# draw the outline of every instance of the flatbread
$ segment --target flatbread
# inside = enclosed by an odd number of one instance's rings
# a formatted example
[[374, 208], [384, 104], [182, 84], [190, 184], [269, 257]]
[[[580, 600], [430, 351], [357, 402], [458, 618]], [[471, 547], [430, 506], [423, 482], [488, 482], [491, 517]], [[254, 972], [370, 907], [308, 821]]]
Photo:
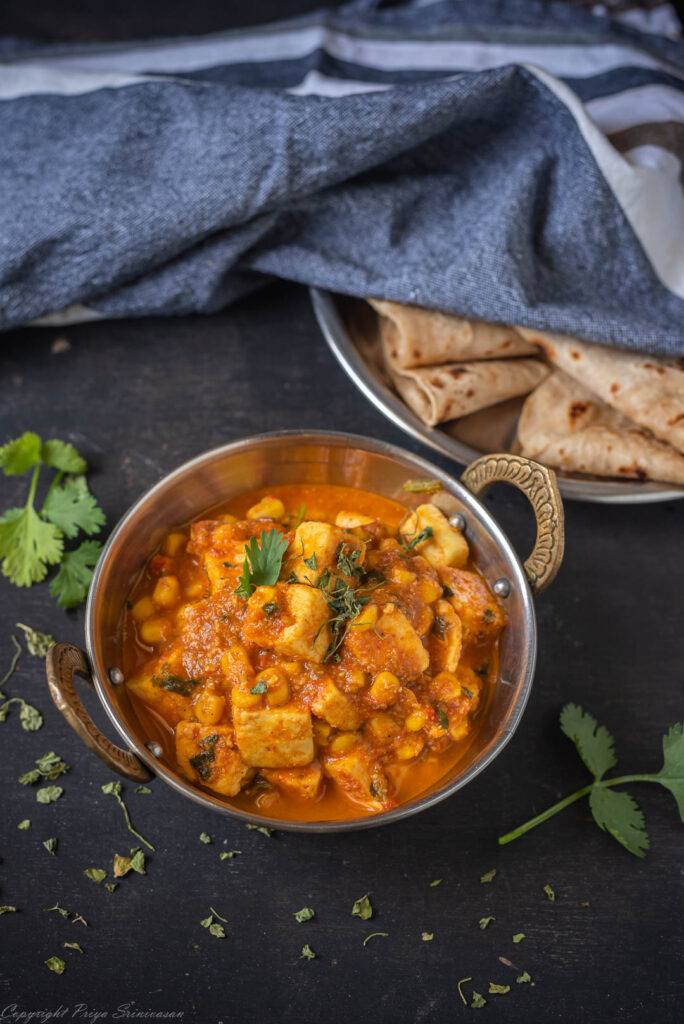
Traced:
[[523, 455], [568, 472], [579, 472], [604, 477], [647, 479], [684, 484], [684, 456], [604, 403], [582, 384], [559, 370], [555, 370], [526, 400], [518, 423], [518, 435]]
[[385, 355], [388, 363], [396, 370], [446, 363], [536, 354], [535, 348], [512, 327], [459, 317], [410, 305], [406, 305], [384, 300], [369, 299], [370, 304], [383, 319], [383, 336], [386, 342]]
[[460, 417], [510, 398], [527, 394], [540, 383], [550, 370], [539, 360], [519, 358], [508, 360], [486, 360], [454, 363], [410, 369], [400, 373], [389, 369], [396, 388], [406, 403], [423, 422], [430, 426]]
[[607, 404], [684, 453], [684, 359], [672, 359], [629, 352], [597, 344], [582, 342], [570, 337], [520, 327], [519, 331], [529, 341], [538, 347], [552, 363], [585, 385]]

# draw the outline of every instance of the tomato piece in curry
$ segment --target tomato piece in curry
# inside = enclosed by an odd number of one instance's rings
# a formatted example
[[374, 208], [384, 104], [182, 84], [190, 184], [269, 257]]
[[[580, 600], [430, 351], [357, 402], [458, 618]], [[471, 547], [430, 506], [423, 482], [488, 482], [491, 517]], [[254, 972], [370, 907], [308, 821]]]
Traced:
[[[466, 755], [497, 673], [499, 633], [506, 623], [505, 611], [471, 562], [467, 540], [433, 503], [412, 509], [372, 493], [342, 486], [285, 485], [240, 496], [202, 520], [170, 531], [133, 589], [124, 614], [124, 666], [128, 690], [147, 735], [163, 743], [165, 755], [187, 779], [242, 808], [273, 817], [292, 820], [340, 820], [374, 814], [396, 806], [435, 785]], [[260, 561], [246, 563], [246, 545], [263, 553], [271, 577]]]

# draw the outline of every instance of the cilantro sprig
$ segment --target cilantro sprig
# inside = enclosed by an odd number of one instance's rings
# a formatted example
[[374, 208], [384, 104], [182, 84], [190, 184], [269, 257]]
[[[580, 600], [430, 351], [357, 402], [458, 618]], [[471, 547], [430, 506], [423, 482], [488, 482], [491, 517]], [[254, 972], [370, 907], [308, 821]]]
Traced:
[[647, 782], [658, 783], [669, 789], [676, 801], [681, 819], [684, 823], [684, 723], [675, 723], [663, 737], [663, 766], [658, 773], [632, 774], [605, 779], [604, 774], [617, 765], [613, 736], [590, 715], [574, 704], [568, 704], [561, 710], [560, 723], [563, 733], [573, 741], [582, 760], [593, 777], [593, 781], [507, 834], [498, 839], [500, 846], [509, 843], [583, 797], [588, 795], [590, 808], [594, 819], [601, 829], [609, 833], [630, 852], [640, 857], [645, 856], [650, 844], [643, 813], [629, 793], [613, 791], [612, 787], [632, 782]]
[[[50, 583], [50, 592], [61, 608], [73, 608], [85, 598], [102, 545], [92, 540], [85, 540], [76, 548], [65, 550], [65, 541], [75, 540], [81, 532], [89, 537], [99, 532], [105, 522], [105, 516], [88, 489], [84, 476], [87, 466], [85, 461], [70, 443], [54, 439], [43, 442], [37, 434], [28, 432], [0, 447], [0, 467], [7, 476], [22, 475], [32, 470], [26, 504], [22, 507], [9, 508], [0, 518], [0, 558], [3, 573], [15, 586], [28, 587], [43, 580], [52, 566], [59, 565], [59, 570]], [[40, 471], [45, 468], [54, 470], [55, 474], [40, 507], [35, 507]]]
[[240, 596], [249, 599], [257, 586], [272, 586], [277, 582], [281, 569], [283, 556], [288, 547], [288, 541], [278, 530], [272, 529], [268, 531], [262, 530], [259, 542], [254, 536], [245, 546], [245, 559], [243, 563], [243, 573], [239, 580], [239, 584], [235, 592]]

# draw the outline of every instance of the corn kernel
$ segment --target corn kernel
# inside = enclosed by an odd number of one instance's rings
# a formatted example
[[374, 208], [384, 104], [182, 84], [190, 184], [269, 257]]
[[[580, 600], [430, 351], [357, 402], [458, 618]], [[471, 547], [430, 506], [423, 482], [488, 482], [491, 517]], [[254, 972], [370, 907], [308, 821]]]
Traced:
[[415, 573], [399, 565], [392, 567], [389, 573], [389, 577], [393, 583], [404, 584], [415, 581], [417, 577]]
[[405, 761], [410, 760], [418, 756], [423, 750], [425, 743], [422, 737], [416, 735], [407, 739], [398, 745], [395, 752], [397, 757], [401, 760]]
[[373, 628], [377, 621], [378, 617], [378, 610], [377, 606], [373, 604], [367, 605], [351, 623], [350, 626], [356, 630], [364, 631]]
[[183, 593], [185, 598], [192, 601], [199, 599], [205, 591], [206, 585], [205, 581], [198, 581], [189, 584], [184, 588]]
[[457, 677], [454, 673], [447, 671], [441, 671], [434, 677], [430, 683], [430, 692], [439, 699], [448, 703], [457, 700], [461, 694], [461, 686]]
[[152, 617], [144, 621], [141, 625], [139, 630], [140, 638], [145, 644], [153, 645], [166, 640], [170, 633], [171, 625], [167, 618], [159, 617]]
[[380, 551], [398, 549], [402, 548], [400, 544], [395, 538], [390, 537], [381, 539], [378, 546]]
[[263, 683], [267, 686], [266, 700], [269, 707], [276, 707], [285, 704], [290, 698], [290, 689], [288, 681], [282, 670], [278, 667], [271, 667], [262, 671], [257, 678], [257, 683]]
[[151, 617], [155, 611], [155, 607], [152, 600], [148, 595], [139, 599], [133, 606], [131, 610], [131, 614], [136, 621], [141, 621]]
[[463, 719], [463, 720], [451, 726], [449, 730], [450, 736], [455, 740], [461, 740], [465, 738], [469, 730], [469, 723], [467, 719]]
[[428, 716], [425, 710], [421, 709], [410, 714], [406, 719], [404, 724], [407, 730], [411, 732], [418, 732], [426, 725]]
[[221, 720], [225, 707], [225, 698], [210, 691], [206, 691], [201, 694], [196, 703], [194, 708], [197, 719], [202, 723], [211, 725], [216, 724]]
[[328, 753], [334, 757], [341, 756], [348, 753], [356, 744], [358, 739], [358, 734], [351, 732], [344, 732], [336, 736], [330, 743], [328, 747]]
[[394, 740], [401, 730], [398, 724], [389, 714], [376, 714], [366, 724], [366, 728], [370, 733], [373, 739], [381, 744], [388, 743]]
[[235, 532], [230, 523], [224, 523], [215, 528], [212, 535], [213, 544], [219, 547], [223, 545], [230, 544], [235, 541]]
[[419, 587], [419, 592], [420, 596], [425, 603], [431, 604], [442, 596], [443, 590], [441, 583], [428, 577], [424, 577], [420, 580]]
[[324, 745], [328, 742], [332, 730], [330, 725], [326, 722], [318, 719], [314, 719], [313, 724], [313, 730], [315, 742], [320, 745]]
[[397, 676], [392, 673], [387, 671], [383, 671], [376, 675], [368, 691], [367, 698], [371, 703], [378, 707], [386, 708], [396, 700], [401, 690], [401, 684]]
[[185, 535], [179, 532], [172, 532], [167, 535], [164, 544], [164, 553], [172, 558], [182, 553], [186, 544], [186, 539]]
[[254, 694], [249, 688], [234, 687], [231, 694], [232, 706], [240, 708], [255, 708], [262, 705], [262, 695], [258, 693]]
[[268, 494], [247, 511], [247, 518], [251, 520], [256, 519], [268, 518], [280, 520], [285, 516], [285, 510], [283, 502], [279, 499]]
[[434, 612], [429, 606], [425, 605], [419, 611], [416, 619], [415, 628], [419, 635], [424, 636], [430, 629], [434, 620]]
[[237, 518], [235, 515], [228, 513], [224, 513], [217, 517], [218, 521], [224, 524], [231, 525], [237, 523]]
[[160, 578], [155, 586], [152, 597], [156, 605], [169, 608], [179, 603], [180, 599], [180, 586], [178, 578], [173, 575], [168, 575]]
[[281, 664], [280, 667], [289, 679], [295, 678], [302, 673], [302, 663], [294, 661], [295, 662], [286, 662]]

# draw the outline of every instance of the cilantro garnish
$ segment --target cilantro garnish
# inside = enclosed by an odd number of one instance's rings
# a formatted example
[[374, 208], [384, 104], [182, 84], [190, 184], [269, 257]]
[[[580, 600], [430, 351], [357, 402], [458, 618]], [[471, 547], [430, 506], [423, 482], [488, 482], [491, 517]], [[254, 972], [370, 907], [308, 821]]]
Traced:
[[311, 948], [308, 944], [303, 946], [300, 956], [300, 959], [306, 959], [311, 960], [317, 957], [317, 955]]
[[[0, 723], [6, 721], [10, 706], [14, 703], [20, 704], [20, 721], [23, 728], [27, 731], [36, 731], [43, 726], [43, 718], [39, 711], [20, 697], [9, 697], [0, 689], [0, 711]], [[4, 686], [13, 675], [22, 652], [22, 648], [13, 635], [11, 639], [15, 649], [8, 671], [0, 681], [0, 687]]]
[[[89, 491], [84, 476], [87, 465], [71, 444], [56, 440], [42, 441], [35, 433], [28, 432], [0, 448], [0, 467], [6, 475], [21, 475], [33, 470], [26, 503], [23, 507], [10, 508], [0, 518], [0, 557], [3, 573], [17, 586], [30, 586], [44, 579], [50, 566], [60, 564], [60, 568], [50, 585], [50, 593], [64, 609], [74, 607], [86, 596], [93, 569], [101, 550], [101, 544], [87, 540], [74, 550], [65, 551], [64, 541], [75, 539], [80, 531], [91, 537], [105, 524], [104, 514]], [[41, 468], [54, 469], [56, 473], [39, 509], [35, 505], [37, 487]]]
[[623, 792], [614, 792], [610, 787], [630, 782], [648, 782], [659, 783], [669, 789], [677, 803], [680, 817], [684, 822], [684, 723], [675, 723], [663, 737], [663, 766], [658, 773], [636, 774], [604, 779], [605, 772], [617, 765], [613, 737], [604, 727], [600, 727], [592, 716], [573, 703], [562, 708], [560, 719], [561, 730], [574, 742], [582, 761], [593, 776], [593, 781], [514, 830], [499, 838], [501, 846], [512, 841], [584, 796], [589, 796], [589, 803], [594, 819], [601, 829], [608, 832], [630, 852], [643, 858], [650, 844], [643, 814], [631, 796]]
[[30, 654], [34, 656], [44, 658], [49, 650], [56, 642], [52, 635], [40, 632], [22, 623], [16, 623], [16, 627], [21, 629], [24, 633], [25, 644]]
[[[227, 919], [223, 918], [213, 907], [210, 907], [210, 912], [209, 916], [200, 922], [201, 926], [208, 929], [213, 936], [221, 939], [225, 938], [225, 930], [220, 922], [227, 923]], [[214, 917], [219, 920], [215, 922]]]
[[315, 914], [314, 908], [307, 907], [303, 907], [303, 908], [293, 914], [293, 915], [298, 923], [303, 923], [308, 921], [314, 918]]
[[46, 966], [52, 971], [60, 975], [64, 973], [66, 966], [66, 962], [62, 959], [55, 956], [50, 956], [45, 962]]
[[199, 681], [194, 679], [184, 679], [171, 675], [165, 675], [161, 677], [152, 676], [152, 685], [183, 696], [190, 696], [197, 685]]
[[374, 932], [365, 937], [363, 941], [363, 946], [365, 947], [369, 941], [375, 937], [388, 937], [388, 933], [378, 932]]
[[154, 851], [154, 846], [141, 836], [133, 827], [131, 819], [127, 808], [122, 798], [121, 793], [122, 788], [120, 782], [110, 782], [102, 785], [102, 792], [108, 795], [113, 795], [123, 810], [128, 830], [147, 846], [150, 849]]
[[402, 542], [408, 554], [419, 544], [433, 537], [433, 528], [430, 526], [426, 526], [423, 530], [412, 536], [410, 540], [407, 539], [405, 535], [402, 535]]
[[403, 489], [409, 493], [436, 493], [442, 490], [443, 486], [441, 482], [437, 480], [416, 480], [408, 479], [403, 485]]
[[493, 869], [484, 873], [480, 878], [480, 882], [484, 884], [492, 882], [497, 873], [497, 869]]
[[510, 986], [497, 984], [490, 982], [489, 987], [489, 994], [506, 994], [510, 992]]
[[269, 838], [273, 836], [275, 829], [271, 827], [260, 825], [248, 823], [245, 827], [249, 830], [256, 831], [260, 833]]
[[472, 1008], [481, 1008], [486, 1005], [487, 1001], [479, 992], [473, 991], [472, 996], [473, 998], [471, 1004], [470, 1004]]
[[214, 747], [218, 739], [218, 734], [214, 733], [199, 740], [200, 745], [203, 749], [196, 755], [189, 759], [190, 764], [200, 776], [203, 781], [207, 781], [211, 777], [213, 763], [215, 759]]
[[56, 857], [56, 853], [58, 844], [58, 838], [49, 838], [42, 843], [47, 852]]
[[373, 915], [373, 909], [369, 899], [369, 894], [366, 894], [355, 901], [351, 912], [352, 916], [357, 916], [364, 920], [370, 919]]
[[266, 683], [262, 678], [256, 682], [254, 686], [250, 688], [250, 693], [256, 695], [260, 694], [264, 694], [268, 692], [268, 687]]
[[278, 530], [272, 529], [268, 531], [262, 531], [259, 543], [254, 536], [245, 546], [245, 559], [243, 563], [243, 573], [235, 592], [246, 599], [250, 597], [257, 586], [272, 586], [277, 582], [281, 569], [283, 556], [288, 546], [288, 541]]
[[488, 916], [481, 918], [479, 922], [479, 926], [480, 930], [484, 930], [488, 927], [490, 923], [496, 920], [494, 916]]

